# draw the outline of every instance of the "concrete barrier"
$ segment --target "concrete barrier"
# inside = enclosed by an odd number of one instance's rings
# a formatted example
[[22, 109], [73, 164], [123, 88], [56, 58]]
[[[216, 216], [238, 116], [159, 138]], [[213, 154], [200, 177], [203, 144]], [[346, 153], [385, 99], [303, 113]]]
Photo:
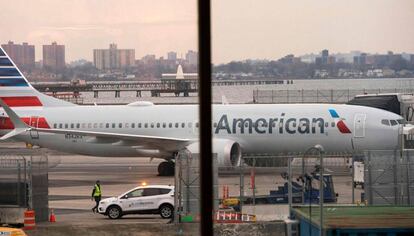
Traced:
[[[28, 236], [55, 236], [78, 235], [92, 235], [109, 236], [116, 235], [120, 236], [143, 235], [199, 235], [199, 224], [195, 223], [189, 223], [187, 224], [121, 224], [89, 225], [81, 226], [83, 225], [39, 225], [36, 230], [26, 232]], [[245, 223], [241, 224], [215, 224], [214, 229], [215, 235], [238, 235], [242, 236], [265, 235], [279, 236], [285, 235], [285, 226], [284, 222], [257, 222], [259, 223], [249, 224]]]

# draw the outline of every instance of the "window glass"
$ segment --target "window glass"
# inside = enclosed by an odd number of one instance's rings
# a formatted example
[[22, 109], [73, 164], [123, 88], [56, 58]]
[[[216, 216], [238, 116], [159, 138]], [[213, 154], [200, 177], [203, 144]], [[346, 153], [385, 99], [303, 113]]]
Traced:
[[68, 129], [68, 124], [65, 124], [65, 129]]
[[119, 123], [118, 126], [120, 128], [122, 128], [122, 123]]
[[160, 194], [168, 194], [171, 190], [172, 189], [160, 188]]
[[179, 123], [175, 123], [175, 128], [178, 128], [179, 127]]
[[94, 123], [93, 126], [94, 129], [98, 128], [98, 123]]
[[103, 122], [102, 124], [101, 122], [99, 125], [99, 129], [100, 127], [102, 129], [104, 126]]
[[400, 124], [404, 124], [405, 122], [405, 120], [404, 119], [400, 119], [396, 121]]
[[183, 128], [185, 128], [185, 123], [182, 123], [181, 126]]
[[55, 123], [53, 127], [54, 127], [55, 129], [59, 126]]
[[144, 128], [148, 128], [148, 123], [145, 123], [144, 126]]
[[331, 126], [334, 127], [335, 127], [336, 123], [335, 125], [335, 122], [331, 122]]
[[199, 126], [199, 123], [197, 121], [195, 124], [196, 128], [200, 127]]
[[86, 123], [82, 123], [82, 128], [85, 129], [86, 127]]
[[158, 188], [145, 188], [143, 192], [143, 196], [152, 196], [159, 195], [160, 193], [160, 189]]
[[131, 128], [135, 128], [135, 123], [131, 123]]
[[154, 123], [151, 123], [151, 128], [154, 128]]
[[138, 128], [141, 128], [141, 123], [138, 123]]
[[160, 128], [160, 123], [157, 123], [157, 128]]
[[399, 123], [395, 120], [390, 120], [391, 125], [394, 126], [398, 124]]
[[129, 123], [125, 123], [125, 127], [124, 125], [125, 128], [129, 128]]
[[112, 123], [112, 128], [116, 128], [116, 124], [114, 123]]
[[129, 198], [139, 197], [143, 196], [143, 189], [138, 189], [134, 190], [126, 194], [128, 197]]
[[63, 126], [62, 124], [61, 124], [59, 124], [59, 128], [61, 128], [62, 130]]
[[80, 126], [80, 123], [77, 123], [76, 125], [76, 129], [77, 127], [79, 130]]
[[169, 128], [172, 128], [172, 123], [169, 123]]
[[92, 128], [92, 123], [88, 123], [88, 127], [89, 129]]
[[383, 119], [382, 121], [381, 119], [381, 124], [388, 126], [390, 126], [389, 120]]
[[106, 128], [109, 128], [110, 126], [110, 124], [108, 123], [106, 123]]
[[70, 125], [71, 130], [72, 129], [74, 128], [74, 124], [72, 122]]
[[166, 123], [164, 121], [163, 126], [163, 128], [166, 128]]

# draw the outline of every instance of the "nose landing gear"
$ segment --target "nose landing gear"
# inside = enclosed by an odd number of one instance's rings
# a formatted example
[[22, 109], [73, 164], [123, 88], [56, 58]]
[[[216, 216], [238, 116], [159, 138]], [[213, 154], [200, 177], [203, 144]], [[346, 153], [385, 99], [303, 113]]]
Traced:
[[163, 161], [165, 162], [161, 162], [158, 167], [158, 175], [161, 176], [174, 176], [175, 170], [175, 163], [172, 161]]

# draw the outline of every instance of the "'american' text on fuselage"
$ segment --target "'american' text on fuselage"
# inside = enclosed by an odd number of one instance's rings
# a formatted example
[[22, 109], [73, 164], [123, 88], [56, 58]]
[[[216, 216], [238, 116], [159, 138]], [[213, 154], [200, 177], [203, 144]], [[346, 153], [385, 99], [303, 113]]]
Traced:
[[222, 133], [233, 134], [239, 133], [243, 134], [246, 133], [250, 134], [254, 133], [261, 134], [269, 133], [270, 134], [275, 133], [284, 134], [282, 133], [293, 134], [297, 133], [302, 134], [314, 134], [318, 133], [322, 134], [325, 132], [324, 127], [325, 122], [323, 118], [286, 118], [283, 112], [279, 118], [259, 118], [255, 120], [248, 118], [233, 118], [230, 124], [227, 114], [222, 115], [215, 129], [216, 134]]

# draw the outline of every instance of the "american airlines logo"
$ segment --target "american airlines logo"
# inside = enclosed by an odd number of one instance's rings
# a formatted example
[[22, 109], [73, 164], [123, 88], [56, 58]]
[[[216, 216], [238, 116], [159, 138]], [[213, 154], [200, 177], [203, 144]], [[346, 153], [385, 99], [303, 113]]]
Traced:
[[315, 134], [319, 133], [321, 134], [325, 133], [325, 122], [323, 118], [289, 118], [285, 117], [285, 113], [281, 113], [280, 117], [271, 118], [265, 119], [267, 118], [250, 119], [252, 118], [234, 118], [229, 120], [228, 115], [222, 115], [215, 129], [215, 133], [217, 134], [221, 133], [234, 134], [238, 133], [243, 134], [245, 133], [250, 134], [254, 133], [261, 134], [270, 133], [268, 134], [276, 133], [281, 134], [285, 133], [290, 134]]
[[329, 109], [329, 111], [332, 117], [335, 121], [339, 131], [342, 133], [351, 133], [351, 132], [347, 126], [344, 121], [345, 120], [344, 118], [340, 118], [337, 112], [333, 109]]

